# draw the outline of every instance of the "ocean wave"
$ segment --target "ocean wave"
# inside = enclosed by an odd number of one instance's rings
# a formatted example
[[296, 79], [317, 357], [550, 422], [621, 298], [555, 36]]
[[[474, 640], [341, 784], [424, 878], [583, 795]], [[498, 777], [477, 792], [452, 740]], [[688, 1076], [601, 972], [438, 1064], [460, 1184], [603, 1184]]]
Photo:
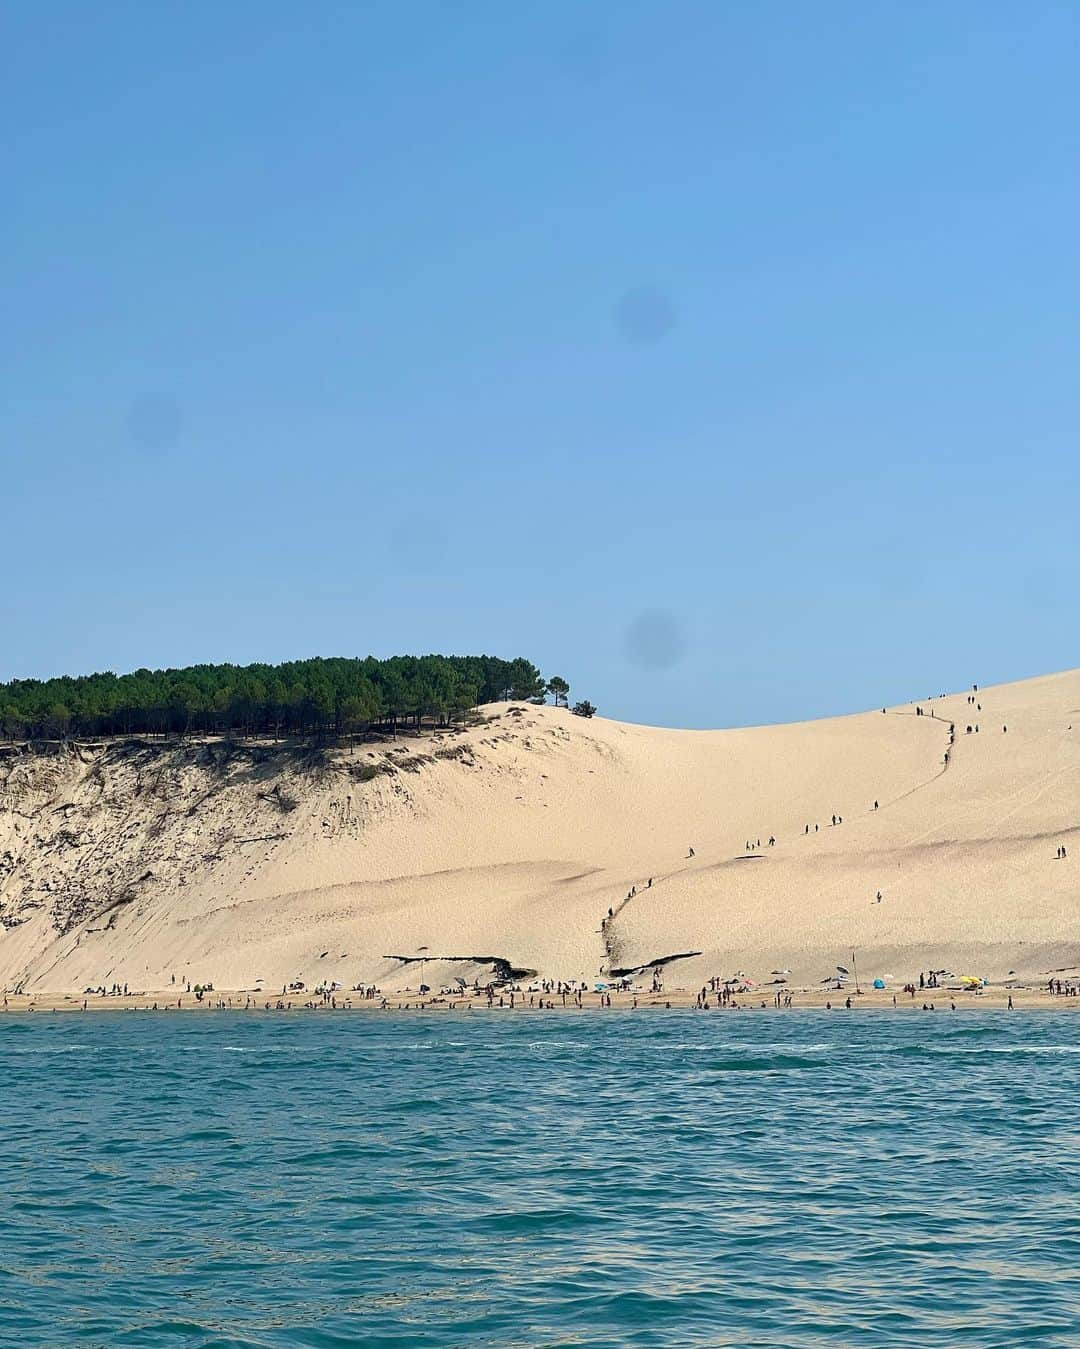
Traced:
[[78, 1044], [72, 1045], [42, 1046], [35, 1046], [7, 1045], [0, 1039], [0, 1054], [6, 1053], [17, 1054], [52, 1054], [85, 1052], [98, 1053], [98, 1046]]

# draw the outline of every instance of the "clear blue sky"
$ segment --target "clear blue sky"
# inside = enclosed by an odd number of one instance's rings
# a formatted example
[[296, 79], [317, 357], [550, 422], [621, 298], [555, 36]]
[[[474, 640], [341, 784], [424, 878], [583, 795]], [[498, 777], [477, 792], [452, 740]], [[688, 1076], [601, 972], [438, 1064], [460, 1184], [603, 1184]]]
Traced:
[[527, 654], [615, 717], [693, 727], [797, 719], [1076, 665], [1080, 574], [1080, 6], [1066, 0], [607, 3], [53, 3], [8, 3], [1, 36], [5, 102], [0, 458], [0, 678], [209, 661], [437, 651]]

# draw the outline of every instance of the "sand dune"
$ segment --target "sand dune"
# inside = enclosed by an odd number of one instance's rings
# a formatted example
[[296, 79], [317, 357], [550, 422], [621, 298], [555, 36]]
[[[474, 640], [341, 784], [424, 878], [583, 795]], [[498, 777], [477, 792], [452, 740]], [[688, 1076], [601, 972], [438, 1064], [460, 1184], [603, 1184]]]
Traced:
[[[330, 980], [416, 988], [420, 954], [429, 984], [486, 973], [493, 960], [558, 978], [585, 978], [664, 960], [666, 986], [694, 987], [710, 974], [790, 972], [791, 985], [816, 983], [856, 952], [861, 975], [904, 979], [924, 968], [1033, 979], [1080, 960], [1080, 670], [1004, 686], [956, 694], [895, 708], [802, 724], [710, 732], [660, 730], [531, 706], [497, 705], [467, 730], [326, 754], [272, 746], [128, 744], [0, 751], [0, 986], [60, 992], [116, 981], [141, 989], [169, 988], [172, 976], [231, 989]], [[950, 721], [957, 734], [946, 765]]]

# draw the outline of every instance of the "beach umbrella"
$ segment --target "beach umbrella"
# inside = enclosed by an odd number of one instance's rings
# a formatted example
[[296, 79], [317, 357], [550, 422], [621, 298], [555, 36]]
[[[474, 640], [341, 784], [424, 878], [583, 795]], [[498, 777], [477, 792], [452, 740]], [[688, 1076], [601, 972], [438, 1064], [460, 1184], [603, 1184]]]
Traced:
[[981, 987], [983, 982], [981, 978], [973, 976], [961, 976], [961, 981], [962, 983], [971, 987]]
[[879, 978], [875, 978], [873, 981], [873, 988], [880, 990], [885, 988], [885, 984], [883, 979]]
[[838, 964], [836, 967], [837, 972], [844, 977], [848, 976], [850, 972], [847, 967]]

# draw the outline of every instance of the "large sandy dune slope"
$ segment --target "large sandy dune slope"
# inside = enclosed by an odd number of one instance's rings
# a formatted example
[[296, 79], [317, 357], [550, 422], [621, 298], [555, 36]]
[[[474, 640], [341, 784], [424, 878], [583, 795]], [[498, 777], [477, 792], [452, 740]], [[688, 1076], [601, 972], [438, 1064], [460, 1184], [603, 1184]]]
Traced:
[[[905, 978], [923, 968], [1033, 979], [1080, 963], [1080, 670], [978, 691], [979, 710], [961, 693], [906, 706], [809, 723], [711, 732], [672, 731], [573, 716], [561, 708], [503, 705], [485, 709], [483, 723], [453, 734], [324, 754], [268, 746], [148, 745], [11, 750], [0, 766], [0, 985], [70, 991], [117, 981], [139, 989], [171, 988], [171, 978], [212, 981], [218, 989], [279, 988], [287, 981], [377, 982], [384, 990], [417, 986], [422, 955], [429, 984], [485, 974], [494, 959], [557, 978], [588, 978], [663, 961], [666, 987], [695, 987], [709, 974], [789, 972], [792, 985], [816, 983], [856, 953], [860, 976]], [[946, 767], [950, 721], [957, 731]]]

